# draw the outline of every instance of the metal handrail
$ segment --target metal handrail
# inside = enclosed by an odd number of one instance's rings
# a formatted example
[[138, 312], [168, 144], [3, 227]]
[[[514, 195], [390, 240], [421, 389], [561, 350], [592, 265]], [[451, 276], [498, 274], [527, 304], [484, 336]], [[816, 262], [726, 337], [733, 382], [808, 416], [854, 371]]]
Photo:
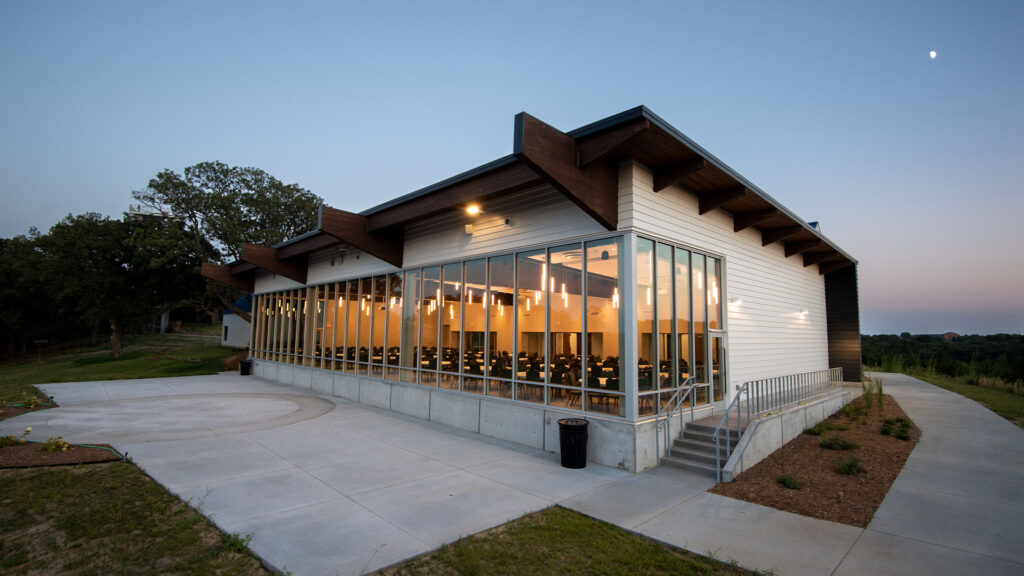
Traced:
[[[690, 395], [693, 389], [699, 387], [692, 384], [693, 377], [688, 377], [676, 390], [665, 405], [660, 407], [656, 420], [656, 455], [660, 462], [662, 456], [660, 448], [660, 438], [661, 430], [664, 429], [666, 448], [669, 444], [670, 427], [669, 423], [675, 412], [679, 412], [681, 430], [683, 425], [682, 408], [683, 404]], [[690, 409], [690, 421], [693, 421], [694, 402], [691, 400], [689, 405]]]
[[[747, 424], [754, 417], [777, 409], [783, 406], [804, 400], [842, 386], [843, 381], [842, 367], [816, 371], [806, 372], [745, 382], [727, 406], [724, 414], [715, 429], [714, 437], [716, 448], [716, 480], [721, 483], [721, 433], [724, 427], [726, 438], [726, 459], [730, 458], [732, 451], [732, 437], [731, 413], [735, 408], [736, 416], [736, 437], [740, 438], [742, 431], [742, 417], [741, 403], [746, 405]], [[745, 402], [740, 400], [745, 396]]]

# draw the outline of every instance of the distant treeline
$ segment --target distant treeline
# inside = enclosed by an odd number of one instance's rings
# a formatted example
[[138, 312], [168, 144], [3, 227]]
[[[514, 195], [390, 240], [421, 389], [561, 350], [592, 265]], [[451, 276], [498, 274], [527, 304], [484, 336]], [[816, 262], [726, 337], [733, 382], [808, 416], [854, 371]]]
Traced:
[[1024, 335], [1001, 334], [984, 336], [974, 335], [960, 336], [950, 340], [934, 335], [914, 335], [904, 333], [900, 335], [862, 335], [862, 357], [865, 365], [880, 368], [884, 371], [900, 372], [915, 369], [943, 375], [973, 379], [984, 376], [1003, 379], [1007, 382], [1024, 381]]

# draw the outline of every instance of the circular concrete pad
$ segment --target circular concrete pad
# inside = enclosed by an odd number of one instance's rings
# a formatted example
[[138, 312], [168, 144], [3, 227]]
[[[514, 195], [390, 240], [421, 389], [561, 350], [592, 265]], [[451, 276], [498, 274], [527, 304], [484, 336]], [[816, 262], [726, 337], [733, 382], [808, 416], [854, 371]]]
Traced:
[[308, 395], [260, 393], [224, 393], [220, 394], [193, 394], [156, 396], [81, 404], [55, 409], [45, 421], [46, 426], [59, 430], [68, 439], [79, 442], [98, 441], [111, 443], [120, 441], [141, 442], [167, 441], [227, 435], [275, 428], [315, 418], [334, 409], [335, 404], [328, 400]]

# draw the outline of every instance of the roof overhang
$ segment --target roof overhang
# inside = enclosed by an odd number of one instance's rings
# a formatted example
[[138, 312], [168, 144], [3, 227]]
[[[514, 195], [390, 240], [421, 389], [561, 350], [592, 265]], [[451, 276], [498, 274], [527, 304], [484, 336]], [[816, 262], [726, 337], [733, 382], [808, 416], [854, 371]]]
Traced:
[[732, 215], [736, 234], [750, 228], [760, 230], [763, 247], [781, 241], [786, 258], [802, 254], [804, 266], [818, 265], [819, 273], [826, 274], [857, 262], [812, 226], [642, 105], [569, 132], [563, 132], [523, 112], [515, 116], [513, 154], [356, 214], [324, 206], [319, 215], [319, 228], [270, 248], [247, 245], [240, 261], [224, 267], [204, 269], [204, 275], [222, 281], [229, 277], [248, 287], [257, 267], [304, 283], [309, 253], [337, 245], [349, 245], [401, 268], [405, 225], [446, 212], [463, 209], [470, 203], [486, 201], [548, 183], [605, 228], [615, 230], [618, 224], [618, 165], [631, 159], [653, 170], [654, 192], [662, 193], [676, 186], [697, 196], [701, 216], [720, 209]]

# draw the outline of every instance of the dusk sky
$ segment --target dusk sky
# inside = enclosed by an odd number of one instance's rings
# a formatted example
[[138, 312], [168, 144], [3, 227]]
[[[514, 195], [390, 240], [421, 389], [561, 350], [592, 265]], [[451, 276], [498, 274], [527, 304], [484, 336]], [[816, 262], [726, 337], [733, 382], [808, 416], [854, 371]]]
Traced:
[[642, 103], [806, 220], [820, 220], [823, 232], [859, 261], [862, 333], [1024, 333], [1024, 192], [1024, 2], [574, 2], [454, 3], [58, 2], [9, 0], [0, 4], [0, 237], [24, 234], [33, 226], [45, 231], [67, 214], [94, 211], [118, 217], [157, 172], [211, 160], [261, 168], [287, 183], [298, 183], [336, 207], [357, 212], [512, 152], [513, 115], [524, 110], [565, 132]]

